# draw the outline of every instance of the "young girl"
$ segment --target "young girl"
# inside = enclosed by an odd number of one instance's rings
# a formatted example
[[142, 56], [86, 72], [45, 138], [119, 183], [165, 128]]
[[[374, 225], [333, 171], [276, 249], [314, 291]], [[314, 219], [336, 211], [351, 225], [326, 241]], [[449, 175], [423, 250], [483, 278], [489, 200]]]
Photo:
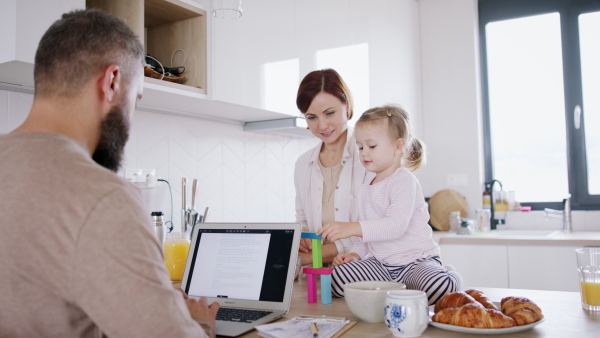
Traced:
[[344, 238], [352, 237], [353, 245], [349, 253], [339, 253], [333, 260], [332, 289], [333, 296], [344, 297], [343, 285], [355, 281], [374, 280], [395, 281], [404, 283], [408, 289], [418, 289], [426, 292], [430, 304], [435, 304], [444, 294], [461, 290], [462, 278], [452, 267], [446, 268], [442, 266], [439, 247], [432, 239], [432, 230], [428, 224], [429, 216], [419, 182], [410, 171], [416, 171], [425, 160], [424, 147], [420, 141], [412, 137], [408, 114], [401, 108], [394, 106], [383, 106], [367, 110], [356, 123], [355, 134], [361, 162], [367, 170], [375, 173], [376, 177], [368, 184], [363, 185], [358, 196], [359, 222], [330, 222], [316, 233], [332, 241]]

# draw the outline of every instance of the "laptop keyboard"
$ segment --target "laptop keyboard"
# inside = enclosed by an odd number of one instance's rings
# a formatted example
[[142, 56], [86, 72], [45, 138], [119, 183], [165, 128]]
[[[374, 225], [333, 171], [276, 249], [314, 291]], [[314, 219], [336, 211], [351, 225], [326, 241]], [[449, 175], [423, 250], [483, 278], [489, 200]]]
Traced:
[[216, 320], [237, 322], [248, 323], [255, 321], [267, 315], [273, 313], [270, 311], [266, 311], [246, 309], [226, 308], [220, 308], [217, 313]]

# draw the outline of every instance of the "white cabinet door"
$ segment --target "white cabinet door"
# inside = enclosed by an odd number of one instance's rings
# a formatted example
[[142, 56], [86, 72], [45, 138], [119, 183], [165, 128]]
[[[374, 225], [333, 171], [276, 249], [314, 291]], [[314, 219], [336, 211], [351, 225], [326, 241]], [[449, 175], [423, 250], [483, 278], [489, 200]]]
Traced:
[[299, 81], [299, 63], [296, 45], [295, 16], [295, 0], [282, 0], [278, 1], [246, 1], [242, 3], [244, 13], [240, 18], [233, 20], [225, 20], [211, 17], [212, 27], [212, 86], [212, 99], [250, 107], [274, 111], [296, 115], [295, 95]]
[[558, 291], [579, 291], [579, 287], [575, 249], [580, 247], [562, 246], [509, 246], [508, 250], [509, 282], [510, 288], [521, 289], [549, 290]]
[[247, 1], [243, 3], [244, 16], [235, 20], [220, 20], [212, 17], [212, 99], [293, 115], [299, 114], [295, 104], [298, 85], [302, 78], [311, 71], [323, 68], [334, 68], [340, 73], [352, 91], [355, 103], [355, 116], [360, 116], [363, 111], [375, 105], [399, 103], [418, 120], [420, 105], [419, 40], [418, 3], [414, 1], [397, 1], [379, 0], [363, 1], [341, 0], [281, 0], [277, 1]]
[[33, 87], [33, 66], [35, 54], [40, 39], [53, 22], [60, 18], [63, 13], [76, 9], [85, 9], [85, 0], [48, 0], [44, 1], [34, 0], [2, 0], [0, 4], [0, 12], [2, 16], [0, 23], [0, 30], [2, 34], [0, 42], [0, 82]]
[[442, 261], [444, 265], [453, 265], [463, 278], [463, 287], [494, 287], [505, 288], [509, 287], [507, 247], [503, 245], [472, 245], [440, 244]]

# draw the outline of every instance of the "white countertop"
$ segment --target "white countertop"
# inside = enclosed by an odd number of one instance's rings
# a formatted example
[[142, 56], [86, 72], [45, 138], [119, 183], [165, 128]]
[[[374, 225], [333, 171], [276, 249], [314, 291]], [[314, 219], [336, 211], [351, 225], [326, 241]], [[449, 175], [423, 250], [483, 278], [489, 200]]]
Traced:
[[555, 246], [600, 246], [600, 231], [586, 231], [566, 233], [559, 230], [500, 230], [500, 231], [488, 233], [482, 233], [471, 235], [458, 235], [454, 233], [439, 231], [433, 231], [433, 239], [439, 244], [482, 244], [505, 245], [532, 245]]

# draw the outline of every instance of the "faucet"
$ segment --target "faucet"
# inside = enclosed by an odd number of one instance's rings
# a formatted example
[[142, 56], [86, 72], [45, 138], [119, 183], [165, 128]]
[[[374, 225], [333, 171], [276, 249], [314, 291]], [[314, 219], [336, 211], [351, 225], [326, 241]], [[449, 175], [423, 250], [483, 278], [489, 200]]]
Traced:
[[495, 216], [494, 189], [493, 191], [495, 183], [498, 183], [500, 186], [500, 190], [504, 190], [503, 189], [502, 183], [498, 180], [495, 179], [485, 184], [489, 186], [490, 193], [491, 213], [490, 226], [491, 230], [496, 230], [498, 224], [505, 224], [505, 219], [496, 219]]
[[562, 218], [563, 227], [562, 231], [568, 233], [573, 231], [572, 223], [571, 210], [571, 197], [570, 194], [567, 198], [563, 199], [562, 205], [564, 210], [558, 210], [547, 208], [544, 209], [545, 213], [545, 218], [551, 217], [556, 218]]

